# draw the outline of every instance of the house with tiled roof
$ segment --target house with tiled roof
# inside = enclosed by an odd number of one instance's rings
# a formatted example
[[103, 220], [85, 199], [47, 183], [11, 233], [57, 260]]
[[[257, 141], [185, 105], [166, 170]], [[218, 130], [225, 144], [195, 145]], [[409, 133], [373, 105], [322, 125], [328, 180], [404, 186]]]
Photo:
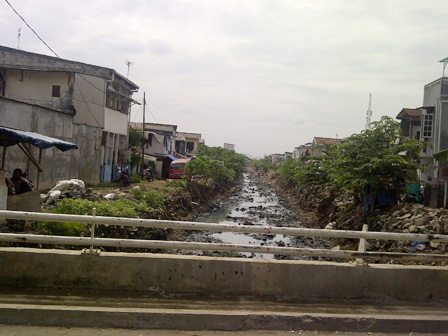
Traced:
[[344, 140], [336, 138], [315, 137], [314, 136], [311, 146], [311, 155], [316, 157], [322, 155], [325, 148], [330, 145], [340, 144]]

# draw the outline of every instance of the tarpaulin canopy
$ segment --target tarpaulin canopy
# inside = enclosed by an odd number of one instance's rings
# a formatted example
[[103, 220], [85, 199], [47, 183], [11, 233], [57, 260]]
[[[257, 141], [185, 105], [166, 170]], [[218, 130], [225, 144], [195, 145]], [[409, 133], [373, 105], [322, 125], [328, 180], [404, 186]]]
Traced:
[[41, 149], [46, 149], [54, 146], [60, 150], [65, 151], [73, 149], [78, 149], [78, 146], [75, 144], [33, 132], [29, 132], [11, 129], [6, 127], [0, 127], [0, 146], [10, 146], [15, 145], [19, 143], [29, 143]]

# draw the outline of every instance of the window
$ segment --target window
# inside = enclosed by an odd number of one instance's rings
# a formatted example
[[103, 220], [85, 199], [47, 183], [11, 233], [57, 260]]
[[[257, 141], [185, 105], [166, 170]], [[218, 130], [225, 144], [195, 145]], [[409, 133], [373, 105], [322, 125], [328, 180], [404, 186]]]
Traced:
[[433, 119], [433, 114], [423, 114], [423, 122], [422, 137], [425, 138], [430, 138], [432, 137]]
[[53, 85], [52, 88], [52, 97], [60, 97], [60, 86], [58, 85]]
[[194, 142], [187, 142], [186, 145], [186, 149], [187, 153], [190, 153], [194, 151]]

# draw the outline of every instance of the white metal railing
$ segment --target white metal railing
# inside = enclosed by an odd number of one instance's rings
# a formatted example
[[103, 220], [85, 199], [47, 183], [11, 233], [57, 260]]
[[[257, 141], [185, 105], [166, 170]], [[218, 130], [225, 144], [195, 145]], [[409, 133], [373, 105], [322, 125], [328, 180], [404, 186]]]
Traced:
[[[76, 237], [24, 234], [0, 233], [0, 241], [5, 242], [53, 244], [90, 246], [90, 252], [93, 252], [93, 247], [110, 247], [160, 249], [177, 249], [211, 251], [260, 253], [350, 259], [367, 259], [388, 260], [392, 259], [409, 260], [425, 262], [437, 262], [448, 261], [448, 255], [444, 254], [403, 253], [387, 252], [374, 252], [365, 250], [365, 240], [377, 239], [382, 240], [392, 240], [434, 242], [448, 242], [448, 235], [439, 235], [383, 232], [368, 232], [366, 226], [360, 231], [315, 229], [282, 227], [215, 224], [196, 222], [143, 219], [78, 215], [23, 212], [0, 210], [0, 219], [10, 219], [36, 221], [67, 222], [91, 224], [91, 237]], [[284, 247], [248, 245], [220, 243], [207, 243], [172, 241], [143, 240], [135, 239], [98, 238], [94, 236], [95, 225], [110, 225], [140, 227], [163, 228], [225, 232], [255, 233], [266, 234], [278, 234], [294, 236], [337, 238], [351, 238], [360, 240], [360, 248], [356, 251]]]

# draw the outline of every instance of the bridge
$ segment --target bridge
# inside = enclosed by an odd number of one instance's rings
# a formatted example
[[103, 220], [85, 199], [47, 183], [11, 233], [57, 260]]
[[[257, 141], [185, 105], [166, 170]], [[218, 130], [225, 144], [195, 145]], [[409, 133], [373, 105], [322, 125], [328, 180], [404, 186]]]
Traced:
[[[369, 232], [366, 225], [362, 231], [323, 230], [299, 228], [268, 227], [141, 219], [4, 211], [0, 211], [0, 219], [84, 223], [91, 226], [91, 237], [76, 237], [7, 233], [0, 233], [0, 241], [9, 243], [84, 246], [83, 250], [46, 249], [31, 247], [0, 247], [0, 312], [2, 323], [60, 325], [162, 328], [204, 330], [275, 329], [382, 331], [448, 332], [448, 322], [446, 301], [448, 297], [448, 268], [444, 266], [400, 265], [383, 263], [389, 260], [407, 260], [430, 263], [445, 263], [448, 259], [447, 254], [398, 253], [365, 251], [365, 241], [371, 239], [448, 242], [448, 235], [401, 234], [386, 232]], [[291, 235], [298, 236], [359, 239], [360, 243], [358, 251], [340, 251], [286, 247], [274, 247], [232, 244], [101, 238], [95, 237], [96, 225], [108, 225]], [[307, 256], [340, 259], [345, 262], [298, 260], [274, 260], [151, 253], [99, 252], [99, 246], [106, 247], [265, 253]]]

